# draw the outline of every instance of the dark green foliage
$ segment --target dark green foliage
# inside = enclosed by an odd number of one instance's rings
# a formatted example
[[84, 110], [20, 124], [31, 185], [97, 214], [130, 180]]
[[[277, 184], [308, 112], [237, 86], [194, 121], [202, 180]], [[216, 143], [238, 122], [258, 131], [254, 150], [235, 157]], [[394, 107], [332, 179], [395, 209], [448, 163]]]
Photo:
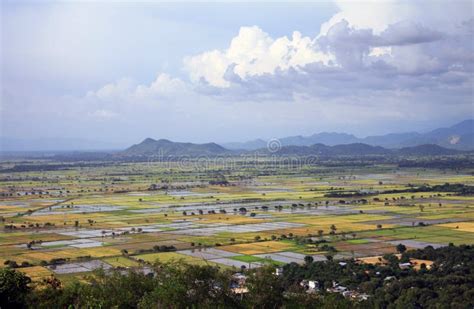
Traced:
[[140, 307], [147, 308], [155, 308], [159, 307], [168, 308], [172, 307], [183, 308], [193, 305], [199, 308], [231, 307], [237, 304], [236, 299], [230, 291], [231, 278], [229, 273], [220, 272], [218, 267], [190, 265], [179, 263], [171, 263], [169, 264], [162, 264], [157, 266], [153, 289], [147, 291], [139, 302]]
[[249, 273], [249, 276], [246, 282], [249, 292], [246, 298], [247, 306], [257, 308], [277, 308], [282, 306], [284, 301], [283, 295], [284, 289], [282, 280], [274, 274], [274, 268], [270, 267], [262, 267], [253, 272]]
[[31, 281], [30, 278], [25, 276], [25, 275], [10, 268], [5, 268], [0, 271], [0, 308], [20, 308], [25, 307], [26, 303], [26, 298], [30, 290], [28, 285]]
[[397, 252], [402, 253], [403, 253], [407, 250], [406, 246], [402, 244], [398, 244], [396, 247]]

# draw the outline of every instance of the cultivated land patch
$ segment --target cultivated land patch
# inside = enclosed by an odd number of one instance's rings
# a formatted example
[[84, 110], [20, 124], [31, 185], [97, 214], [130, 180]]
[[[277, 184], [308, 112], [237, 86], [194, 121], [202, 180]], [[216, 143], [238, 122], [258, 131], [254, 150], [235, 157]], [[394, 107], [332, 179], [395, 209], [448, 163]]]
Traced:
[[283, 251], [287, 249], [294, 248], [294, 244], [276, 241], [267, 241], [265, 242], [260, 242], [244, 244], [239, 244], [221, 247], [220, 248], [227, 251], [244, 254], [250, 255], [254, 254], [263, 253]]
[[440, 226], [454, 229], [458, 229], [460, 231], [469, 232], [474, 233], [474, 222], [456, 222], [458, 223], [441, 224]]
[[259, 223], [251, 224], [229, 225], [225, 225], [217, 227], [213, 227], [194, 229], [187, 229], [175, 231], [171, 232], [174, 234], [184, 234], [198, 236], [206, 236], [215, 235], [222, 232], [231, 233], [243, 233], [256, 232], [276, 230], [282, 229], [300, 227], [304, 224], [291, 223], [287, 222], [276, 222], [274, 223]]
[[448, 244], [430, 243], [421, 241], [409, 240], [398, 240], [394, 241], [387, 241], [386, 243], [392, 244], [395, 245], [402, 244], [409, 248], [418, 249], [422, 249], [428, 246], [432, 246], [434, 248], [439, 248], [447, 245]]
[[34, 267], [29, 267], [21, 268], [20, 271], [28, 276], [34, 281], [41, 281], [46, 278], [52, 275], [53, 273], [52, 271], [45, 267], [39, 266], [32, 266]]
[[53, 272], [57, 274], [63, 274], [78, 273], [89, 272], [98, 269], [102, 269], [106, 270], [112, 268], [112, 266], [102, 261], [98, 260], [91, 261], [66, 264], [50, 266], [48, 268]]
[[285, 263], [285, 264], [294, 262], [295, 263], [301, 263], [304, 261], [305, 255], [288, 251], [282, 251], [284, 252], [272, 253], [258, 254], [254, 256], [256, 256], [260, 258], [278, 261], [279, 262]]

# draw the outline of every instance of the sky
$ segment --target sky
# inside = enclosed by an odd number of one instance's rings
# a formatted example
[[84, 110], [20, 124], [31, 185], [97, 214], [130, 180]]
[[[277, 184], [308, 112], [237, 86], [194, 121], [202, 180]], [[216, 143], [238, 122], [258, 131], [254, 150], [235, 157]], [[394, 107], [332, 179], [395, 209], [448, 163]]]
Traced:
[[474, 1], [449, 1], [312, 1], [300, 3], [281, 1], [239, 2], [217, 1], [212, 2], [110, 1], [1, 1], [1, 50], [0, 137], [21, 139], [76, 138], [110, 142], [124, 146], [138, 142], [147, 137], [196, 142], [226, 142], [310, 134], [326, 131], [353, 133], [360, 137], [394, 132], [425, 131], [474, 117], [473, 73], [474, 65]]

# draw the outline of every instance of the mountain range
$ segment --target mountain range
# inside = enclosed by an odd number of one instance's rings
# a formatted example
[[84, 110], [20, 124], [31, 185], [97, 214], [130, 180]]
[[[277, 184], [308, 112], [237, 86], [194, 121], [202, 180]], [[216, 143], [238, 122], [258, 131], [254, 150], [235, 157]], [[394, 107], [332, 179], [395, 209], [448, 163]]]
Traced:
[[450, 155], [461, 154], [463, 151], [445, 148], [437, 145], [431, 144], [419, 145], [411, 147], [405, 147], [398, 149], [389, 149], [378, 146], [373, 146], [361, 143], [355, 143], [351, 144], [343, 144], [331, 146], [320, 144], [316, 144], [309, 146], [284, 146], [278, 151], [273, 153], [268, 150], [255, 150], [267, 154], [272, 154], [280, 156], [332, 156], [356, 156], [379, 155], [388, 155], [425, 156]]
[[308, 146], [286, 146], [276, 149], [261, 148], [256, 150], [229, 150], [214, 143], [200, 144], [174, 142], [162, 139], [158, 140], [147, 138], [143, 142], [134, 145], [123, 151], [113, 154], [116, 158], [139, 157], [155, 157], [160, 156], [164, 158], [186, 156], [192, 157], [207, 156], [234, 155], [247, 155], [257, 153], [263, 155], [290, 156], [352, 156], [385, 155], [391, 156], [398, 155], [418, 156], [441, 155], [451, 155], [465, 153], [463, 151], [445, 148], [441, 146], [432, 144], [419, 145], [412, 147], [405, 147], [398, 149], [389, 149], [379, 146], [374, 146], [361, 143], [343, 144], [331, 146], [325, 145], [320, 143]]
[[[452, 149], [463, 150], [474, 150], [474, 119], [470, 119], [446, 128], [441, 128], [425, 133], [412, 132], [402, 133], [393, 133], [384, 135], [370, 136], [363, 138], [357, 137], [351, 134], [343, 133], [325, 132], [314, 134], [310, 136], [294, 136], [278, 138], [282, 146], [309, 146], [317, 144], [323, 144], [329, 146], [360, 143], [375, 146], [379, 146], [391, 149], [396, 149], [428, 144], [432, 144]], [[227, 148], [235, 150], [254, 150], [266, 147], [267, 143], [263, 138], [241, 143], [225, 143], [221, 145]]]
[[[310, 136], [291, 136], [278, 139], [279, 146], [286, 147], [310, 147], [301, 149], [289, 148], [284, 151], [292, 150], [300, 152], [319, 152], [338, 153], [340, 149], [345, 149], [342, 145], [350, 145], [353, 150], [362, 151], [361, 144], [368, 146], [381, 147], [385, 149], [399, 149], [424, 145], [435, 145], [450, 149], [465, 151], [474, 150], [474, 119], [470, 119], [446, 128], [441, 128], [425, 133], [410, 132], [404, 133], [394, 133], [360, 138], [351, 134], [343, 133], [325, 132], [314, 134]], [[158, 154], [158, 152], [163, 155], [201, 155], [235, 153], [241, 153], [247, 151], [259, 150], [266, 151], [267, 141], [258, 139], [242, 143], [224, 143], [220, 145], [213, 143], [199, 144], [174, 142], [164, 139], [156, 140], [149, 138], [118, 153], [126, 156]], [[83, 139], [69, 139], [65, 138], [57, 139], [15, 139], [2, 137], [0, 141], [0, 152], [13, 151], [79, 151], [107, 149], [109, 153], [113, 150], [123, 149], [127, 141], [115, 142], [100, 142]], [[381, 148], [372, 148], [371, 153], [377, 153]], [[339, 146], [331, 150], [321, 146]], [[431, 147], [428, 152], [440, 152]]]

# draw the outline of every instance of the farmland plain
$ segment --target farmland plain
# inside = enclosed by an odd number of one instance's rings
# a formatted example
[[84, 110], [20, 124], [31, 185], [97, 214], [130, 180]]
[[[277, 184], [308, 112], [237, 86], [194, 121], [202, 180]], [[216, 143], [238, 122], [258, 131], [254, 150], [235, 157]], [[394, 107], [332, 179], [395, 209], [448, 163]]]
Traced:
[[[223, 268], [259, 267], [264, 264], [282, 265], [290, 262], [302, 263], [308, 254], [316, 260], [370, 257], [396, 252], [395, 245], [402, 243], [409, 249], [474, 243], [474, 196], [457, 190], [456, 185], [466, 187], [474, 185], [474, 176], [471, 170], [416, 168], [402, 168], [392, 163], [355, 167], [309, 164], [296, 167], [254, 166], [242, 162], [238, 168], [230, 168], [224, 164], [213, 164], [202, 167], [181, 165], [170, 162], [122, 163], [77, 166], [72, 164], [61, 169], [48, 169], [48, 162], [37, 161], [28, 162], [29, 166], [42, 165], [41, 169], [0, 173], [0, 263], [3, 267], [14, 265], [37, 281], [53, 275], [63, 281], [82, 280], [95, 268], [135, 268], [145, 270], [156, 261], [182, 260], [189, 263], [216, 265]], [[24, 163], [2, 162], [3, 168]]]

